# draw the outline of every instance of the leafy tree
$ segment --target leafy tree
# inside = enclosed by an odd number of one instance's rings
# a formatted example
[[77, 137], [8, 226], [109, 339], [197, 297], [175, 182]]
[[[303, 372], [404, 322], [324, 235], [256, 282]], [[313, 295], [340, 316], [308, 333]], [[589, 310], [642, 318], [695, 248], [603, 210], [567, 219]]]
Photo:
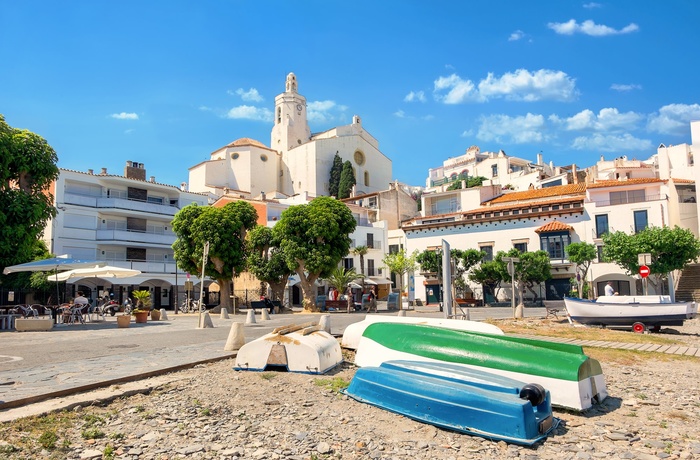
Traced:
[[334, 157], [333, 163], [330, 171], [329, 184], [329, 195], [336, 197], [338, 197], [339, 193], [339, 188], [341, 180], [341, 176], [343, 168], [343, 164], [342, 160], [337, 152]]
[[332, 197], [318, 197], [309, 203], [290, 207], [283, 212], [281, 218], [273, 229], [273, 236], [278, 239], [286, 261], [289, 268], [294, 270], [299, 277], [304, 297], [304, 310], [316, 311], [314, 282], [320, 278], [327, 277], [338, 264], [349, 252], [351, 241], [349, 235], [356, 229], [356, 221], [347, 206]]
[[190, 273], [201, 274], [205, 242], [209, 242], [209, 252], [204, 275], [214, 279], [220, 285], [220, 302], [223, 307], [231, 307], [231, 295], [229, 282], [246, 268], [247, 254], [245, 240], [247, 232], [256, 225], [257, 213], [251, 205], [244, 201], [237, 201], [221, 207], [204, 207], [193, 204], [186, 206], [174, 216], [172, 227], [178, 238], [173, 245], [175, 259], [179, 267]]
[[58, 159], [55, 151], [42, 137], [29, 131], [10, 127], [5, 121], [4, 117], [0, 114], [0, 268], [32, 260], [36, 240], [40, 237], [50, 219], [57, 214], [53, 204], [53, 196], [47, 192], [51, 183], [58, 178], [59, 171], [56, 165]]
[[454, 283], [456, 289], [463, 291], [465, 290], [467, 286], [464, 276], [469, 273], [469, 271], [483, 260], [484, 254], [482, 251], [475, 249], [468, 249], [464, 250], [454, 249], [451, 252], [455, 262]]
[[427, 249], [417, 254], [416, 258], [416, 262], [420, 265], [422, 272], [427, 273], [438, 273], [441, 269], [442, 264], [441, 255], [441, 251]]
[[271, 228], [265, 226], [259, 225], [250, 230], [247, 235], [248, 247], [248, 258], [247, 265], [248, 271], [258, 278], [259, 280], [268, 284], [272, 291], [272, 296], [273, 300], [282, 300], [284, 295], [284, 290], [289, 276], [294, 273], [287, 265], [281, 248], [279, 240], [275, 239]]
[[498, 264], [497, 271], [500, 276], [502, 281], [511, 282], [511, 276], [507, 270], [507, 263], [502, 259], [505, 257], [511, 257], [520, 258], [519, 262], [514, 263], [516, 286], [513, 287], [513, 295], [518, 294], [519, 304], [523, 304], [525, 288], [536, 296], [535, 286], [551, 278], [551, 263], [547, 252], [541, 250], [533, 252], [521, 252], [514, 248], [507, 252], [499, 251], [494, 260]]
[[[472, 269], [468, 275], [469, 280], [483, 286], [485, 292], [489, 293], [495, 298], [497, 298], [497, 293], [502, 281], [502, 275], [500, 272], [501, 265], [497, 262], [492, 260], [493, 261], [484, 261], [480, 264]], [[484, 301], [486, 302], [486, 296], [484, 296]]]
[[347, 160], [343, 165], [339, 183], [338, 198], [342, 199], [350, 197], [353, 187], [356, 183], [356, 179], [354, 173], [351, 162]]
[[418, 251], [414, 251], [409, 257], [404, 249], [397, 252], [385, 255], [383, 259], [383, 263], [391, 272], [396, 274], [399, 286], [398, 287], [400, 295], [403, 293], [403, 277], [408, 272], [416, 269], [417, 265], [416, 259], [418, 255]]
[[579, 296], [584, 297], [584, 291], [583, 287], [591, 264], [597, 257], [597, 253], [596, 246], [585, 242], [571, 243], [567, 248], [568, 257], [571, 262], [576, 264], [576, 271], [579, 276], [577, 280], [578, 290]]
[[635, 234], [627, 234], [620, 231], [604, 234], [602, 238], [604, 243], [603, 254], [606, 259], [615, 263], [626, 271], [629, 276], [639, 272], [638, 254], [645, 253], [650, 253], [653, 261], [650, 266], [650, 280], [657, 293], [661, 278], [666, 277], [669, 272], [676, 270], [682, 270], [687, 265], [700, 257], [700, 242], [691, 231], [676, 226], [672, 229], [668, 227], [649, 227]]

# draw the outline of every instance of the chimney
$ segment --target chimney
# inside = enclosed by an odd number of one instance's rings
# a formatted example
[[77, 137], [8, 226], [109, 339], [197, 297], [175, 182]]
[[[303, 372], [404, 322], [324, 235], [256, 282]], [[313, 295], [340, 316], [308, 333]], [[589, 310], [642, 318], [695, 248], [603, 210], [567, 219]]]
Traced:
[[573, 180], [573, 184], [578, 184], [577, 169], [576, 165], [574, 164], [572, 164], [572, 170]]
[[143, 163], [140, 163], [132, 161], [127, 161], [126, 164], [124, 174], [127, 178], [140, 180], [145, 181], [146, 179], [146, 171], [144, 167]]
[[537, 165], [543, 165], [543, 156], [541, 152], [537, 154]]
[[87, 173], [91, 175], [92, 175], [94, 174], [93, 169], [88, 169]]
[[150, 176], [149, 180], [151, 183], [155, 183], [155, 176]]
[[261, 192], [261, 201], [265, 201], [266, 199], [266, 194], [265, 192]]
[[101, 173], [99, 174], [103, 175], [107, 175], [107, 168], [103, 168], [105, 167], [101, 168]]
[[187, 191], [187, 184], [186, 182], [182, 182], [180, 185], [180, 190], [183, 191]]

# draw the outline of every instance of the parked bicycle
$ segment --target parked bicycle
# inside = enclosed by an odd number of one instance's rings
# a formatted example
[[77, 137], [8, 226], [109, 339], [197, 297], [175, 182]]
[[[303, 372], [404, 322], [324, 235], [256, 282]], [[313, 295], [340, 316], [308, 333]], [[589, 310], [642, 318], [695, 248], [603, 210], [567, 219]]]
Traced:
[[199, 302], [198, 300], [190, 299], [185, 299], [182, 303], [179, 310], [183, 313], [195, 312], [199, 312], [200, 308]]

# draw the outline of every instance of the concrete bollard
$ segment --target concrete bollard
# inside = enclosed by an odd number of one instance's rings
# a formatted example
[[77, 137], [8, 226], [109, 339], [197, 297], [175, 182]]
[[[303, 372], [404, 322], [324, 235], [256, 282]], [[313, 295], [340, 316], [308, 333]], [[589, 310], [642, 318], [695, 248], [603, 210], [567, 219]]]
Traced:
[[331, 315], [329, 314], [325, 314], [320, 317], [319, 324], [323, 329], [325, 331], [330, 334], [331, 332], [331, 323], [330, 318], [331, 320]]
[[406, 317], [406, 311], [404, 310], [399, 310], [397, 316], [400, 317]]
[[256, 324], [255, 313], [254, 309], [249, 309], [247, 313], [246, 320], [245, 324], [249, 325], [250, 324]]
[[236, 351], [240, 349], [245, 343], [244, 328], [244, 324], [239, 322], [233, 322], [223, 351]]
[[163, 308], [161, 308], [160, 311], [160, 319], [164, 321], [167, 321], [168, 319], [167, 313], [165, 309]]
[[199, 323], [199, 328], [214, 328], [214, 326], [210, 316], [208, 312], [205, 312], [200, 315]]
[[267, 309], [265, 308], [263, 308], [261, 312], [261, 320], [265, 321], [270, 320], [270, 317]]
[[220, 313], [220, 319], [229, 319], [229, 315], [228, 310], [226, 307], [222, 307]]

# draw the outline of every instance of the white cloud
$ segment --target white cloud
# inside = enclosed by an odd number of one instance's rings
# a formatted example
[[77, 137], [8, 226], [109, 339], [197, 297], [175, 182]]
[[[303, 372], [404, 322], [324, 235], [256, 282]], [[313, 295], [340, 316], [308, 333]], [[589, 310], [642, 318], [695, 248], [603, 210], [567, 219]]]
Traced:
[[405, 112], [402, 110], [398, 110], [392, 114], [398, 118], [406, 118]]
[[664, 134], [668, 134], [677, 133], [689, 130], [690, 121], [700, 120], [700, 104], [670, 104], [660, 108], [657, 113], [650, 115], [647, 126], [649, 130]]
[[207, 106], [200, 106], [199, 105], [198, 110], [203, 111], [211, 111], [213, 110], [209, 107]]
[[436, 100], [449, 104], [455, 104], [467, 102], [485, 102], [493, 98], [503, 98], [511, 100], [532, 102], [542, 100], [569, 101], [576, 99], [579, 93], [576, 89], [575, 80], [562, 71], [557, 71], [542, 69], [533, 72], [523, 69], [519, 69], [511, 73], [506, 73], [499, 77], [490, 73], [476, 85], [470, 80], [464, 80], [456, 74], [445, 77], [440, 77], [434, 81], [434, 95]]
[[517, 144], [542, 142], [548, 139], [544, 132], [546, 127], [544, 116], [528, 113], [524, 116], [511, 117], [507, 115], [492, 115], [481, 118], [481, 122], [476, 136], [478, 140], [487, 141], [494, 141], [500, 143], [513, 143]]
[[425, 95], [423, 91], [416, 91], [418, 92], [411, 91], [405, 96], [404, 101], [407, 102], [415, 102], [413, 101], [425, 102], [426, 100]]
[[251, 88], [247, 91], [241, 88], [240, 88], [236, 90], [235, 89], [235, 93], [230, 90], [226, 92], [231, 95], [235, 94], [241, 97], [242, 100], [249, 102], [262, 102], [264, 99], [258, 92], [256, 88]]
[[610, 88], [610, 89], [621, 92], [625, 92], [635, 90], [641, 90], [643, 86], [636, 84], [612, 84]]
[[621, 113], [615, 108], [604, 108], [596, 115], [593, 111], [586, 109], [568, 118], [562, 119], [554, 115], [548, 118], [556, 124], [563, 125], [565, 130], [569, 131], [588, 130], [603, 132], [610, 132], [635, 129], [640, 120], [642, 120], [643, 116], [634, 112]]
[[516, 41], [520, 40], [525, 37], [525, 33], [524, 32], [520, 30], [516, 30], [509, 35], [508, 41]]
[[[439, 77], [434, 83], [434, 91], [436, 99], [442, 101], [447, 104], [455, 104], [464, 102], [470, 100], [477, 100], [478, 96], [475, 91], [475, 85], [469, 80], [462, 80], [457, 74], [453, 74], [447, 77]], [[441, 90], [448, 90], [447, 95], [438, 94]]]
[[137, 114], [135, 113], [130, 113], [123, 112], [119, 113], [115, 113], [110, 115], [111, 118], [123, 120], [138, 120], [139, 118]]
[[328, 123], [341, 120], [347, 109], [347, 106], [335, 104], [337, 102], [330, 100], [326, 100], [324, 101], [315, 101], [307, 103], [307, 118], [309, 122], [324, 123]]
[[596, 24], [591, 20], [587, 20], [579, 24], [576, 20], [572, 19], [564, 23], [548, 23], [548, 27], [553, 30], [558, 34], [567, 35], [572, 35], [576, 33], [579, 33], [591, 36], [605, 36], [631, 33], [639, 30], [639, 28], [636, 24], [632, 23], [619, 30], [617, 30], [609, 26]]
[[512, 73], [507, 73], [497, 78], [490, 72], [487, 77], [478, 84], [480, 94], [485, 98], [502, 96], [512, 100], [531, 101], [546, 100], [569, 101], [575, 99], [578, 94], [575, 87], [575, 80], [562, 71], [556, 71], [545, 69], [541, 69], [534, 72], [530, 72], [524, 69], [519, 69]]
[[650, 140], [636, 138], [628, 133], [613, 135], [608, 135], [597, 133], [590, 136], [577, 137], [572, 143], [572, 148], [578, 150], [590, 150], [608, 152], [653, 150], [654, 146]]
[[245, 119], [257, 121], [273, 122], [273, 114], [268, 108], [260, 108], [252, 106], [242, 105], [231, 109], [225, 114], [225, 118], [234, 119]]
[[600, 8], [603, 6], [601, 4], [593, 2], [590, 2], [583, 5], [583, 8], [587, 9], [591, 9]]

